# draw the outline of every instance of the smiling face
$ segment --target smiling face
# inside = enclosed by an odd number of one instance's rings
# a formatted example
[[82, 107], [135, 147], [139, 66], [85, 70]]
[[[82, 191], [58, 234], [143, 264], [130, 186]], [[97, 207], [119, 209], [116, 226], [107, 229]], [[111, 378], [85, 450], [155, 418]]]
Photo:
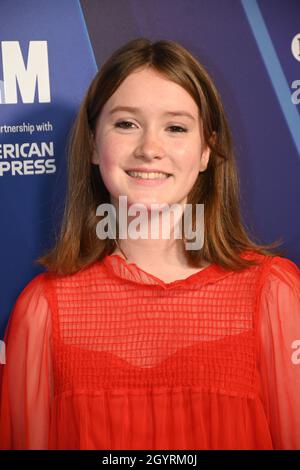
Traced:
[[[197, 178], [198, 173], [206, 169], [209, 158], [209, 149], [204, 147], [202, 137], [202, 127], [197, 104], [184, 88], [163, 76], [153, 69], [145, 68], [131, 73], [121, 84], [115, 92], [104, 105], [97, 122], [95, 137], [95, 149], [91, 162], [98, 164], [103, 181], [111, 196], [112, 203], [118, 208], [118, 196], [126, 195], [128, 204], [137, 203], [145, 204], [149, 208], [152, 203], [167, 204], [184, 203]], [[140, 178], [141, 174], [135, 172], [142, 172], [148, 179]], [[163, 172], [156, 175], [150, 172]], [[136, 173], [128, 174], [130, 170]]]

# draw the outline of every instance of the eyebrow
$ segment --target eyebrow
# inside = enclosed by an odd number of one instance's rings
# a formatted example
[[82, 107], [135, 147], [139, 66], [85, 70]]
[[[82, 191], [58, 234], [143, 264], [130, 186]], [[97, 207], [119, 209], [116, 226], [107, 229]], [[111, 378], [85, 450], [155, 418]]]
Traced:
[[[111, 115], [119, 111], [125, 111], [134, 112], [140, 115], [141, 111], [140, 109], [136, 107], [124, 106], [116, 106], [107, 114]], [[167, 111], [162, 115], [167, 116], [185, 116], [195, 121], [195, 118], [189, 113], [185, 111], [177, 110], [179, 111]]]

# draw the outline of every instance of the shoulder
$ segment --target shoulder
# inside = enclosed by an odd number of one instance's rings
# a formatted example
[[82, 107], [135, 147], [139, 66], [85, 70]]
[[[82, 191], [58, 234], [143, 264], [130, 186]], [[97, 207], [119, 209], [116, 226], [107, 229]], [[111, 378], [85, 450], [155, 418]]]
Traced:
[[300, 296], [300, 271], [296, 263], [285, 257], [260, 254], [252, 251], [247, 251], [242, 253], [243, 258], [257, 262], [253, 267], [246, 268], [245, 272], [249, 272], [255, 273], [258, 292], [259, 295], [278, 297], [280, 294], [284, 295], [284, 293], [297, 295]]
[[18, 296], [13, 307], [9, 320], [9, 324], [14, 327], [19, 326], [23, 328], [27, 325], [35, 323], [39, 324], [43, 321], [48, 320], [50, 308], [47, 294], [46, 293], [46, 287], [49, 281], [49, 273], [40, 273], [28, 282]]
[[287, 258], [278, 256], [274, 256], [272, 257], [268, 257], [266, 270], [265, 268], [263, 278], [263, 283], [265, 290], [277, 286], [277, 287], [295, 289], [300, 291], [300, 271], [298, 267], [294, 262]]
[[69, 286], [74, 285], [76, 289], [81, 285], [85, 285], [90, 279], [94, 279], [97, 274], [104, 274], [104, 270], [101, 263], [92, 263], [83, 269], [72, 274], [60, 274], [49, 272], [44, 272], [39, 274], [30, 280], [25, 286], [17, 299], [18, 302], [22, 301], [26, 298], [30, 298], [32, 299], [42, 297], [49, 298], [54, 290], [59, 286], [67, 288]]
[[264, 271], [261, 281], [261, 288], [260, 303], [261, 307], [270, 313], [278, 312], [281, 314], [297, 315], [298, 317], [300, 313], [300, 271], [297, 265], [289, 259], [284, 257], [275, 256], [273, 257], [268, 257], [267, 267]]
[[[269, 285], [273, 282], [279, 282], [292, 284], [300, 282], [300, 270], [296, 263], [285, 257], [278, 256], [274, 256], [259, 254], [252, 251], [247, 251], [242, 253], [242, 257], [245, 259], [252, 260], [256, 262], [256, 267], [260, 267], [259, 271], [261, 272], [261, 279], [264, 284], [269, 284]], [[252, 267], [249, 268], [251, 271]]]
[[41, 273], [37, 275], [28, 282], [18, 296], [16, 302], [18, 304], [25, 302], [29, 300], [37, 299], [41, 297], [45, 297], [46, 287], [49, 280], [51, 276], [47, 272]]
[[100, 285], [102, 282], [107, 280], [108, 274], [104, 267], [104, 263], [96, 261], [90, 264], [75, 273], [65, 274], [45, 273], [44, 277], [40, 282], [44, 287], [44, 289], [50, 299], [54, 296], [56, 298], [59, 293], [63, 294], [75, 292], [79, 293], [83, 290], [90, 289], [94, 289], [95, 285]]
[[45, 291], [45, 287], [48, 277], [46, 273], [41, 273], [28, 282], [17, 298], [10, 314], [5, 332], [4, 340], [6, 353], [6, 364], [12, 364], [12, 370], [19, 366], [27, 361], [34, 370], [49, 344], [52, 333], [52, 318], [51, 311]]
[[290, 357], [289, 346], [293, 347], [293, 342], [299, 334], [300, 306], [300, 270], [294, 262], [284, 257], [273, 257], [269, 262], [268, 269], [265, 274], [258, 306], [259, 311], [260, 333], [262, 350], [266, 351], [269, 358], [280, 351]]

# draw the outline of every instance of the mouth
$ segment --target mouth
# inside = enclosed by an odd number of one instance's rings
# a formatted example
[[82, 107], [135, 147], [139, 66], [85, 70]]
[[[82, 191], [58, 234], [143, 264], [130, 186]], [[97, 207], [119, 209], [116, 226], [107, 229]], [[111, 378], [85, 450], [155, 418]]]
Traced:
[[136, 179], [143, 180], [164, 180], [168, 178], [173, 175], [167, 173], [161, 172], [138, 171], [137, 171], [125, 170], [126, 174], [131, 177]]

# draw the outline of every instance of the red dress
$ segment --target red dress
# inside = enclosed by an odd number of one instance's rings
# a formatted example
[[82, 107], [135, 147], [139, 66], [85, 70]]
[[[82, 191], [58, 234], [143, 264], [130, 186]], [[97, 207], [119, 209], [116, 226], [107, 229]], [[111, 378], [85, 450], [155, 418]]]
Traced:
[[6, 331], [6, 365], [1, 365], [0, 448], [8, 449], [300, 449], [300, 270], [289, 259], [243, 253], [244, 257], [260, 259], [259, 265], [240, 272], [229, 271], [213, 264], [184, 279], [166, 283], [117, 255], [111, 255], [73, 275], [59, 277], [45, 273], [38, 275], [26, 287], [17, 300]]

